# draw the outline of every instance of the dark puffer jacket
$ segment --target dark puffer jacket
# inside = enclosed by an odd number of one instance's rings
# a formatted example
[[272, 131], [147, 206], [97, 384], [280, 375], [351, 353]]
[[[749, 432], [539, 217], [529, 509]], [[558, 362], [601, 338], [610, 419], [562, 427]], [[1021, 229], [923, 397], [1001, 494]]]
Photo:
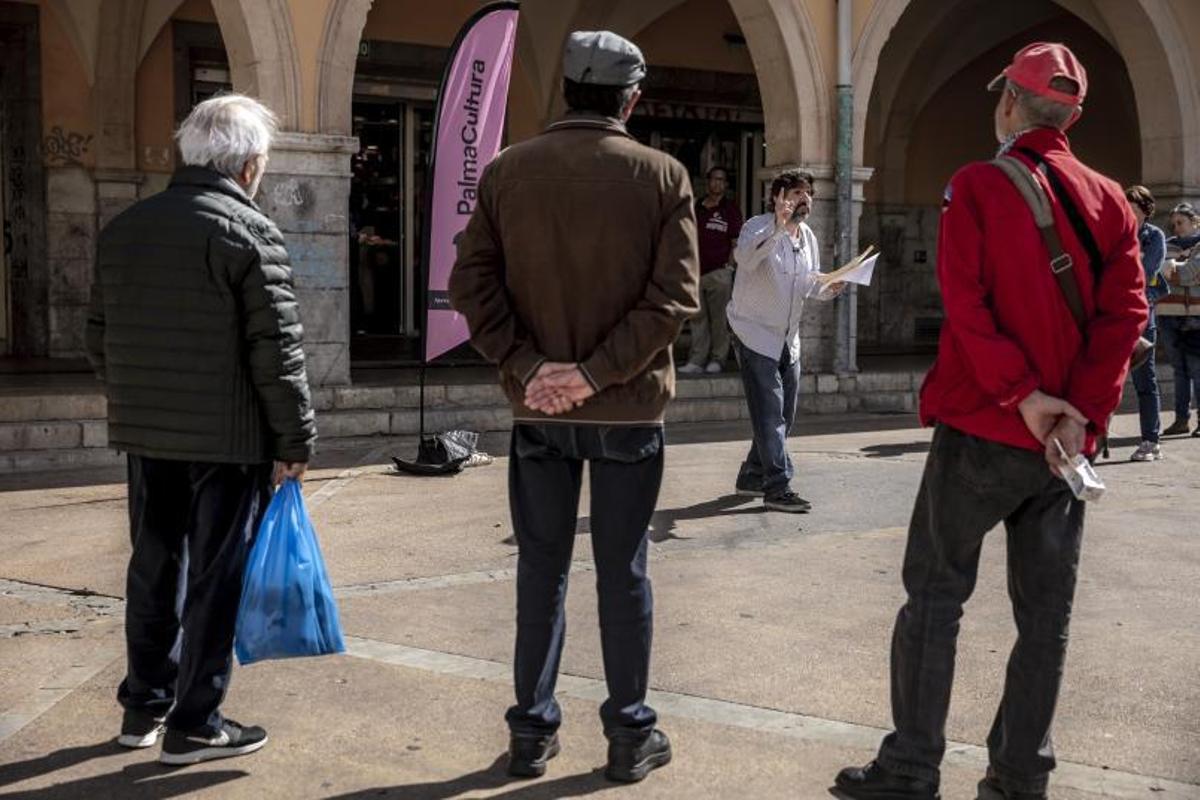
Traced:
[[88, 357], [107, 387], [110, 447], [133, 454], [190, 461], [237, 463], [309, 460], [316, 435], [302, 348], [302, 331], [289, 261], [281, 233], [232, 180], [206, 168], [184, 167], [175, 174], [168, 189], [134, 205], [110, 222], [100, 235], [87, 338]]

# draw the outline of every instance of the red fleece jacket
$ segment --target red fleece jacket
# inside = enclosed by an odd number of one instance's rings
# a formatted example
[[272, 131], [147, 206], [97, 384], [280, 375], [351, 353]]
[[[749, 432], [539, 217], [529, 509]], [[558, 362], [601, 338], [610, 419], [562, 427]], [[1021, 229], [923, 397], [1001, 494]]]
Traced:
[[966, 433], [1007, 445], [1042, 450], [1019, 416], [1018, 404], [1035, 389], [1068, 400], [1090, 419], [1087, 452], [1093, 452], [1095, 434], [1103, 431], [1119, 402], [1130, 355], [1147, 317], [1136, 222], [1119, 185], [1075, 159], [1063, 132], [1037, 128], [1020, 137], [1010, 154], [1034, 165], [1017, 151], [1023, 147], [1039, 153], [1061, 178], [1088, 225], [1104, 259], [1098, 278], [1091, 273], [1088, 257], [1043, 175], [1037, 176], [1052, 199], [1057, 227], [1066, 252], [1071, 256], [1088, 318], [1086, 337], [1081, 336], [1049, 266], [1049, 255], [1026, 203], [999, 168], [981, 161], [958, 170], [947, 188], [940, 227], [937, 272], [946, 313], [936, 362], [923, 383], [920, 407], [923, 424], [941, 422]]

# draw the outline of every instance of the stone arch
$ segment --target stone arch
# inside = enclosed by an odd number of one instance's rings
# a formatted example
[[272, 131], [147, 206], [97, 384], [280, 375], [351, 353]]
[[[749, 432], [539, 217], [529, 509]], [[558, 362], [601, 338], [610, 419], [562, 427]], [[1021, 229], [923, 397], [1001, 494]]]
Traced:
[[[1054, 0], [1110, 41], [1122, 56], [1134, 88], [1141, 128], [1144, 181], [1168, 196], [1200, 189], [1200, 79], [1179, 25], [1169, 4], [1148, 0]], [[912, 0], [877, 0], [867, 18], [853, 54], [854, 110], [854, 148], [856, 163], [862, 164], [865, 151], [866, 122], [872, 102], [880, 103], [878, 110], [887, 115], [890, 98], [885, 87], [877, 86], [879, 59], [885, 45], [912, 4]], [[908, 43], [910, 61], [920, 44], [919, 39]], [[905, 72], [908, 64], [904, 62], [896, 72]], [[900, 78], [892, 77], [893, 88]]]
[[[831, 128], [830, 104], [817, 36], [805, 5], [791, 0], [727, 0], [746, 38], [757, 76], [763, 103], [769, 165], [823, 163], [829, 161]], [[627, 1], [618, 5], [601, 8], [594, 4], [581, 4], [568, 29], [604, 26], [631, 38], [686, 0], [659, 0], [635, 3]], [[562, 102], [550, 91], [548, 117]], [[561, 75], [561, 65], [555, 64], [554, 85]]]
[[288, 0], [211, 0], [225, 45], [235, 90], [256, 97], [272, 108], [278, 114], [282, 130], [297, 130], [301, 120], [301, 90], [300, 67]]
[[97, 43], [95, 28], [98, 22], [100, 8], [98, 4], [90, 6], [70, 3], [65, 0], [47, 0], [46, 7], [53, 12], [66, 32], [84, 69], [89, 85], [95, 85], [95, 63]]
[[359, 44], [372, 0], [334, 0], [329, 4], [318, 59], [318, 78], [316, 100], [316, 128], [318, 132], [349, 135], [351, 131], [351, 98]]
[[103, 0], [97, 29], [98, 39], [96, 58], [94, 92], [97, 127], [96, 165], [98, 170], [133, 170], [136, 165], [134, 134], [136, 73], [140, 57], [140, 34], [145, 8], [145, 0]]
[[820, 56], [820, 44], [805, 4], [788, 0], [729, 0], [746, 38], [758, 78], [763, 101], [767, 143], [768, 165], [829, 163], [832, 159], [830, 101], [824, 68]]

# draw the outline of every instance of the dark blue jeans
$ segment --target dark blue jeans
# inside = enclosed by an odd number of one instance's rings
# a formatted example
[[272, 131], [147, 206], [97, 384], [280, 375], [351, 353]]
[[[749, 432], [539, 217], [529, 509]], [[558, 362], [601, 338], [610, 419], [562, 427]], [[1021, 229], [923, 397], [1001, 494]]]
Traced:
[[895, 731], [886, 737], [879, 752], [878, 763], [895, 773], [938, 783], [945, 746], [945, 728], [954, 673], [956, 642], [963, 609], [975, 586], [983, 537], [1002, 521], [1007, 535], [1008, 585], [1018, 636], [1009, 658], [1002, 700], [987, 741], [991, 766], [1007, 790], [1042, 793], [1056, 764], [1050, 732], [1062, 679], [1083, 529], [1085, 504], [1074, 499], [1066, 483], [1051, 474], [1042, 454], [998, 444], [939, 425], [936, 429], [910, 524], [902, 576], [908, 599], [898, 615], [893, 634], [891, 660], [891, 698]]
[[1200, 354], [1190, 353], [1183, 347], [1184, 326], [1195, 318], [1171, 316], [1158, 317], [1158, 326], [1162, 333], [1164, 343], [1174, 374], [1174, 403], [1176, 419], [1189, 419], [1193, 392], [1200, 401]]
[[505, 715], [514, 736], [547, 736], [561, 725], [561, 711], [554, 694], [565, 634], [565, 597], [576, 529], [583, 463], [588, 461], [592, 504], [590, 523], [595, 564], [602, 652], [609, 697], [599, 709], [606, 736], [612, 739], [644, 740], [656, 724], [656, 712], [644, 703], [647, 691], [652, 632], [652, 593], [647, 571], [648, 529], [658, 496], [664, 465], [664, 435], [662, 427], [593, 426], [549, 423], [540, 425], [518, 424], [513, 429], [509, 470], [510, 505], [519, 550], [517, 573], [517, 629], [514, 670], [516, 702]]
[[[1161, 428], [1160, 413], [1160, 395], [1156, 372], [1156, 353], [1152, 350], [1148, 359], [1140, 366], [1133, 370], [1132, 378], [1138, 398], [1141, 435], [1141, 440], [1155, 443], [1159, 441]], [[1143, 334], [1150, 342], [1156, 342], [1157, 338], [1156, 326], [1150, 325]]]
[[792, 359], [786, 343], [778, 359], [768, 358], [748, 348], [736, 339], [737, 357], [740, 369], [752, 427], [753, 442], [739, 472], [736, 485], [747, 488], [760, 486], [766, 497], [776, 497], [789, 491], [794, 472], [794, 466], [787, 451], [786, 440], [795, 419], [801, 365]]

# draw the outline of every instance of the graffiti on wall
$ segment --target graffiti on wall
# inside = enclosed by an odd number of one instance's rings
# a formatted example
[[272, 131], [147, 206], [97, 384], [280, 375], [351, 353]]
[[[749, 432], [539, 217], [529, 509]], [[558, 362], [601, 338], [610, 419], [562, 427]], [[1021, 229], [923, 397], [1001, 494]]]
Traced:
[[305, 201], [302, 189], [298, 181], [293, 178], [278, 183], [273, 189], [272, 196], [275, 203], [280, 206], [299, 206], [304, 205]]
[[88, 152], [89, 147], [94, 137], [90, 134], [86, 136], [78, 132], [66, 131], [60, 126], [54, 126], [49, 135], [44, 138], [42, 147], [46, 162], [52, 166], [80, 166], [83, 155]]

